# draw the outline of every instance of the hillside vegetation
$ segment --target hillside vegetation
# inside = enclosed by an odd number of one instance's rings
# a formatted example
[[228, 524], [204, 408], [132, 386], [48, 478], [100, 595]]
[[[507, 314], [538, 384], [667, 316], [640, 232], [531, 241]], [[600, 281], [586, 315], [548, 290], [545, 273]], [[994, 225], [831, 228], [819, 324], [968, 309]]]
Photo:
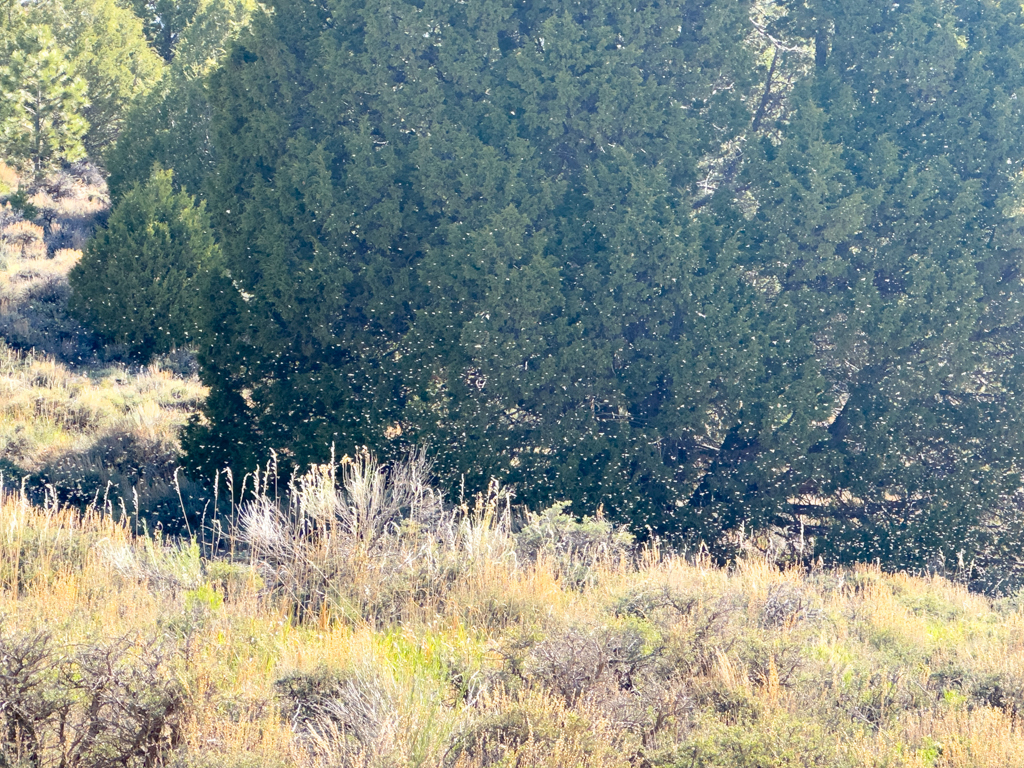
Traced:
[[[158, 522], [175, 529], [184, 527], [181, 514], [182, 499], [192, 513], [202, 506], [202, 491], [195, 482], [177, 476], [181, 428], [201, 404], [205, 391], [196, 377], [190, 354], [179, 351], [140, 365], [127, 359], [124, 346], [107, 345], [68, 315], [68, 273], [82, 257], [82, 247], [109, 207], [104, 182], [95, 169], [81, 167], [74, 171], [57, 174], [30, 188], [23, 202], [32, 216], [9, 205], [0, 208], [0, 471], [9, 487], [26, 479], [26, 490], [36, 501], [53, 492], [61, 501], [82, 506], [103, 501], [143, 516], [150, 526]], [[0, 172], [16, 190], [20, 181], [16, 173], [0, 163]]]
[[994, 0], [580, 0], [269, 0], [0, 0], [0, 768], [1024, 768], [1024, 333], [1024, 9]]
[[[204, 197], [219, 255], [194, 321], [197, 356], [209, 395], [183, 441], [189, 467], [200, 473], [255, 467], [272, 451], [299, 468], [366, 445], [390, 460], [429, 444], [442, 483], [481, 491], [498, 477], [536, 508], [564, 499], [685, 546], [703, 542], [724, 563], [742, 531], [803, 537], [809, 552], [832, 562], [880, 562], [891, 568], [968, 567], [982, 581], [1020, 552], [1024, 294], [1024, 10], [998, 0], [585, 0], [467, 0], [278, 0], [255, 11], [208, 79], [211, 162], [190, 192]], [[153, 162], [134, 171], [145, 185]]]
[[[0, 1], [0, 144], [2, 197], [23, 220], [2, 222], [24, 260], [42, 240], [51, 256], [42, 272], [67, 269], [74, 330], [58, 321], [62, 280], [19, 290], [27, 306], [0, 331], [19, 349], [137, 365], [187, 347], [207, 394], [185, 421], [179, 457], [195, 482], [251, 471], [273, 452], [290, 472], [366, 446], [389, 462], [429, 445], [440, 484], [482, 493], [495, 477], [536, 509], [565, 499], [684, 549], [704, 546], [720, 564], [731, 561], [745, 536], [800, 542], [799, 557], [833, 563], [878, 562], [888, 569], [962, 569], [978, 588], [1011, 590], [1022, 583], [1024, 411], [1024, 217], [1024, 10], [996, 0], [670, 0], [517, 3], [510, 0], [272, 0], [140, 0], [129, 7], [106, 0]], [[48, 180], [101, 166], [86, 197]], [[86, 211], [65, 229], [31, 199]]]
[[745, 558], [730, 569], [630, 545], [629, 538], [603, 521], [576, 523], [558, 507], [535, 514], [517, 513], [499, 489], [459, 506], [446, 504], [425, 483], [420, 462], [384, 471], [363, 455], [294, 479], [290, 504], [276, 501], [274, 475], [258, 475], [235, 505], [237, 528], [215, 531], [207, 544], [176, 543], [136, 534], [128, 519], [33, 505], [7, 487], [0, 506], [0, 753], [4, 766], [65, 766], [657, 766], [743, 768], [874, 766], [1005, 768], [1024, 765], [1024, 666], [1024, 607], [1014, 600], [989, 601], [946, 579], [887, 575], [868, 565], [844, 571], [781, 569], [760, 557]]

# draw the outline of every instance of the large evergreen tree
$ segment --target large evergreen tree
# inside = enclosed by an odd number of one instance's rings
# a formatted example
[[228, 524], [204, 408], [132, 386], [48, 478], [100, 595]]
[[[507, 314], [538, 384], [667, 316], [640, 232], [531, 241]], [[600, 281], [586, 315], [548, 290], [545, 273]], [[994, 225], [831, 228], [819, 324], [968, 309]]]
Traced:
[[211, 387], [206, 423], [190, 433], [193, 460], [251, 463], [271, 446], [304, 463], [365, 442], [385, 454], [427, 441], [450, 478], [496, 475], [516, 484], [524, 500], [568, 496], [585, 508], [602, 503], [633, 523], [714, 540], [732, 528], [805, 529], [824, 551], [907, 563], [981, 553], [992, 514], [1019, 484], [1021, 257], [1022, 134], [1018, 94], [1024, 93], [1024, 25], [1019, 7], [986, 0], [731, 2], [618, 3], [409, 2], [279, 0], [244, 36], [213, 80], [214, 138], [219, 157], [210, 198], [227, 266], [205, 317], [203, 373]]
[[838, 2], [820, 0], [799, 6], [778, 25], [816, 38], [816, 68], [794, 95], [791, 121], [779, 126], [780, 144], [763, 137], [749, 143], [744, 174], [761, 205], [750, 222], [742, 222], [744, 261], [781, 290], [773, 303], [790, 305], [798, 324], [812, 333], [818, 367], [839, 397], [824, 440], [814, 448], [801, 496], [803, 517], [824, 549], [848, 559], [875, 558], [912, 565], [943, 556], [982, 557], [994, 509], [1021, 483], [1020, 336], [1024, 301], [1018, 179], [1024, 143], [1019, 93], [1024, 93], [1024, 19], [1019, 6], [985, 1]]
[[746, 42], [749, 7], [743, 3], [553, 3], [516, 5], [498, 0], [459, 4], [281, 0], [272, 14], [261, 14], [214, 79], [215, 141], [220, 156], [211, 201], [231, 280], [213, 306], [203, 358], [210, 426], [194, 430], [192, 456], [252, 462], [268, 447], [287, 449], [300, 463], [366, 443], [385, 453], [427, 441], [447, 475], [479, 482], [494, 474], [516, 483], [523, 498], [570, 497], [591, 508], [602, 502], [641, 526], [714, 529], [728, 523], [689, 504], [723, 439], [740, 422], [754, 430], [791, 386], [804, 394], [784, 431], [794, 452], [805, 446], [809, 421], [823, 419], [829, 403], [814, 369], [771, 374], [764, 362], [792, 340], [773, 330], [760, 294], [738, 267], [735, 241], [715, 223], [710, 207], [695, 215], [692, 191], [702, 161], [750, 125], [746, 101], [764, 75]]

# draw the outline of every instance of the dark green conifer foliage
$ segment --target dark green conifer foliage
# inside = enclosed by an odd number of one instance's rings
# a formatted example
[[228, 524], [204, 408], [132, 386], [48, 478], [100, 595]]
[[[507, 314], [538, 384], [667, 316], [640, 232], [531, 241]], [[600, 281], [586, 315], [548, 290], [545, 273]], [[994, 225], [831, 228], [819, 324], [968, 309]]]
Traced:
[[176, 47], [183, 32], [192, 21], [203, 0], [132, 0], [130, 6], [143, 23], [145, 32], [155, 49], [169, 63], [176, 55]]
[[21, 5], [15, 0], [0, 0], [0, 54], [5, 62], [9, 61], [9, 56], [16, 46], [17, 36], [26, 24], [25, 12]]
[[[750, 124], [743, 97], [759, 74], [743, 41], [748, 29], [746, 3], [513, 3], [491, 0], [462, 4], [280, 1], [272, 14], [260, 15], [213, 79], [215, 143], [220, 157], [210, 201], [232, 282], [218, 295], [202, 354], [210, 424], [192, 431], [192, 460], [253, 462], [268, 448], [286, 449], [300, 463], [366, 443], [387, 456], [418, 442], [430, 443], [446, 477], [481, 483], [491, 474], [516, 483], [523, 500], [572, 497], [582, 511], [603, 503], [624, 519], [666, 530], [722, 526], [689, 503], [723, 438], [757, 404], [774, 403], [781, 393], [764, 365], [770, 340], [761, 296], [736, 264], [735, 245], [707, 213], [695, 214], [691, 191], [701, 159]], [[828, 399], [813, 391], [796, 420], [822, 417]]]
[[108, 184], [112, 198], [116, 199], [133, 185], [145, 182], [154, 163], [173, 169], [175, 187], [197, 195], [202, 194], [205, 176], [212, 170], [215, 155], [210, 138], [210, 107], [208, 101], [207, 75], [223, 55], [225, 47], [245, 24], [254, 5], [251, 0], [202, 0], [195, 11], [188, 26], [175, 37], [172, 62], [164, 69], [162, 78], [145, 96], [134, 101], [126, 119], [123, 132], [117, 143], [107, 154]]
[[[4, 77], [9, 65], [11, 55], [17, 47], [17, 39], [26, 24], [25, 14], [20, 4], [13, 0], [0, 0], [0, 63], [0, 77]], [[0, 126], [13, 115], [15, 105], [7, 97], [0, 101]]]
[[1024, 307], [1021, 279], [1022, 235], [1017, 187], [1024, 150], [1019, 94], [1024, 95], [1024, 26], [1020, 6], [984, 0], [881, 2], [819, 0], [796, 7], [787, 22], [817, 29], [817, 67], [794, 95], [793, 120], [781, 129], [781, 146], [763, 139], [749, 146], [745, 174], [761, 205], [745, 228], [744, 259], [782, 290], [774, 302], [790, 305], [796, 325], [809, 331], [821, 373], [840, 397], [825, 439], [815, 447], [804, 470], [805, 517], [823, 550], [847, 559], [875, 559], [907, 565], [983, 557], [999, 506], [1021, 482], [1020, 324]]
[[806, 529], [822, 552], [908, 564], [982, 554], [990, 524], [1020, 481], [1021, 301], [1024, 24], [1019, 7], [988, 0], [814, 0], [790, 4], [788, 16], [740, 2], [432, 2], [278, 1], [241, 40], [211, 83], [217, 163], [209, 195], [227, 266], [204, 321], [203, 368], [212, 391], [205, 426], [193, 428], [188, 443], [193, 462], [252, 464], [270, 447], [302, 464], [366, 443], [385, 455], [428, 442], [447, 476], [478, 483], [493, 475], [515, 484], [526, 502], [571, 497], [581, 512], [601, 503], [633, 524], [715, 540], [736, 527]]
[[197, 318], [203, 314], [211, 271], [216, 268], [219, 252], [210, 232], [204, 202], [196, 206], [189, 194], [173, 191], [172, 172], [155, 169], [148, 182], [127, 192], [111, 214], [108, 224], [89, 241], [85, 254], [69, 275], [72, 292], [70, 308], [81, 320], [111, 342], [125, 345], [131, 354], [141, 359], [195, 342]]

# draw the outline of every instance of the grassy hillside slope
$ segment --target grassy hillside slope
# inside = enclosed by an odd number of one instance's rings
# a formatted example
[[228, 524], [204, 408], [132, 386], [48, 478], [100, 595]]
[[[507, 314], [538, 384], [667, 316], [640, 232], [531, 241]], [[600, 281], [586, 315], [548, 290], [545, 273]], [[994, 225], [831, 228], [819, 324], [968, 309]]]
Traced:
[[[364, 455], [287, 480], [269, 471], [244, 478], [222, 477], [213, 495], [178, 476], [178, 430], [205, 395], [186, 354], [163, 358], [148, 367], [130, 366], [67, 316], [67, 273], [107, 206], [102, 180], [84, 171], [49, 181], [25, 199], [30, 216], [12, 207], [0, 208], [0, 765], [19, 768], [236, 768], [660, 766], [675, 768], [1024, 767], [1024, 601], [987, 599], [941, 577], [918, 579], [865, 566], [847, 571], [789, 569], [754, 553], [731, 569], [633, 544], [629, 536], [599, 519], [577, 522], [561, 507], [528, 514], [496, 486], [487, 497], [451, 504], [430, 487], [422, 460], [386, 470]], [[182, 539], [154, 534], [153, 517], [181, 521]], [[0, 165], [0, 184], [18, 182]]]
[[24, 766], [653, 766], [755, 768], [794, 766], [1024, 766], [1024, 607], [1012, 599], [993, 602], [944, 579], [887, 575], [867, 566], [844, 572], [782, 570], [762, 559], [749, 559], [730, 569], [631, 547], [627, 537], [600, 521], [577, 524], [557, 509], [519, 518], [499, 489], [472, 504], [446, 505], [425, 483], [418, 463], [387, 472], [362, 456], [293, 480], [289, 492], [270, 475], [250, 478], [233, 505], [234, 531], [215, 529], [206, 544], [182, 544], [136, 535], [128, 518], [119, 523], [98, 508], [87, 514], [34, 505], [8, 487], [0, 510], [0, 764]]
[[[179, 489], [191, 513], [203, 507], [200, 488], [175, 478], [179, 450], [178, 433], [190, 414], [196, 412], [205, 394], [187, 352], [164, 356], [145, 368], [129, 364], [121, 350], [105, 347], [67, 313], [69, 271], [82, 255], [81, 249], [91, 232], [105, 217], [109, 203], [103, 177], [87, 164], [29, 187], [21, 196], [20, 208], [0, 203], [0, 470], [9, 484], [28, 476], [33, 498], [41, 499], [48, 485], [64, 502], [79, 505], [102, 499], [152, 519], [181, 520]], [[0, 198], [19, 186], [18, 176], [0, 162]]]

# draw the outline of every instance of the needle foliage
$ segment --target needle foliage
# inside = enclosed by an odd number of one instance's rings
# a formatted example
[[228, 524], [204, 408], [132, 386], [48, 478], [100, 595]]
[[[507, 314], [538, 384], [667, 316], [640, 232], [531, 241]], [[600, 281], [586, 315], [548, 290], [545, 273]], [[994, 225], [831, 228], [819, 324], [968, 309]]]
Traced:
[[1002, 546], [990, 533], [1015, 515], [1011, 494], [1019, 484], [1021, 261], [1020, 179], [1024, 25], [1019, 7], [989, 1], [831, 2], [585, 2], [280, 0], [259, 14], [210, 81], [216, 169], [208, 178], [210, 206], [227, 267], [206, 312], [201, 359], [211, 398], [187, 440], [195, 466], [250, 465], [269, 447], [299, 465], [365, 444], [390, 457], [418, 444], [431, 446], [444, 477], [472, 485], [497, 476], [532, 503], [571, 498], [580, 512], [603, 505], [636, 528], [712, 543], [724, 554], [739, 531], [801, 532], [818, 554], [906, 563], [980, 561]]

